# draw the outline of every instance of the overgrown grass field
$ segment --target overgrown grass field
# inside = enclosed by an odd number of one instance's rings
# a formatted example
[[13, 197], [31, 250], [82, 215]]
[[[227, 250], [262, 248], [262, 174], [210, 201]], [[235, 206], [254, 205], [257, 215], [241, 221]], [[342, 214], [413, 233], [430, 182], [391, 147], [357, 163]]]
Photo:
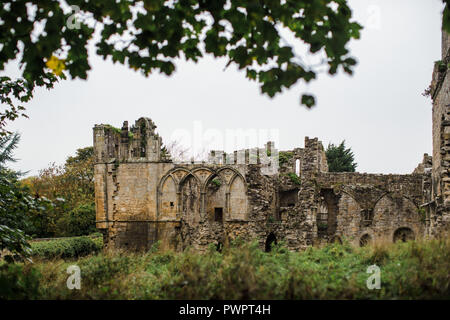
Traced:
[[[155, 247], [147, 253], [131, 253], [120, 251], [104, 251], [77, 258], [47, 258], [35, 254], [34, 263], [4, 264], [0, 266], [0, 298], [5, 299], [450, 299], [450, 238], [437, 240], [425, 240], [393, 244], [379, 242], [363, 248], [356, 248], [346, 244], [331, 244], [320, 248], [312, 247], [302, 252], [290, 252], [282, 245], [276, 246], [270, 253], [262, 252], [255, 243], [236, 243], [219, 254], [212, 246], [208, 253], [200, 254], [188, 250], [182, 253], [161, 252]], [[81, 268], [81, 290], [68, 290], [67, 285], [67, 267], [76, 264]], [[369, 290], [365, 284], [370, 275], [366, 269], [375, 263], [381, 270], [381, 289]]]

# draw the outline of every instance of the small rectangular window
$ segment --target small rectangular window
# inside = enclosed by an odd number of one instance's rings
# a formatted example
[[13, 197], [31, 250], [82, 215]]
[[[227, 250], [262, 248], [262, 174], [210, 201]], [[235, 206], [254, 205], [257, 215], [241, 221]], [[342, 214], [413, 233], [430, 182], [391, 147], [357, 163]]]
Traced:
[[293, 207], [298, 201], [298, 189], [293, 189], [295, 190], [282, 191], [279, 193], [280, 203], [280, 207]]
[[174, 202], [170, 202], [170, 207], [174, 207]]
[[214, 213], [214, 221], [219, 222], [223, 222], [223, 208], [219, 207], [221, 208], [215, 208]]

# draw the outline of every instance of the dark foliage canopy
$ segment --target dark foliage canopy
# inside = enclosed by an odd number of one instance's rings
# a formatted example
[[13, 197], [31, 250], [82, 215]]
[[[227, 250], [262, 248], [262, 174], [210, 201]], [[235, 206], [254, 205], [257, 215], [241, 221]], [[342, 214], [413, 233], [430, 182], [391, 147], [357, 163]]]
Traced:
[[[350, 39], [359, 39], [361, 26], [352, 20], [352, 12], [345, 0], [289, 0], [283, 1], [261, 0], [220, 0], [212, 1], [180, 0], [176, 1], [154, 0], [137, 1], [133, 0], [18, 0], [3, 2], [0, 8], [0, 71], [4, 70], [6, 63], [16, 59], [20, 60], [22, 77], [15, 80], [8, 77], [0, 77], [1, 102], [10, 106], [0, 114], [0, 127], [7, 120], [13, 120], [24, 113], [23, 107], [14, 105], [14, 98], [23, 103], [29, 100], [36, 85], [51, 88], [57, 79], [66, 77], [86, 79], [91, 68], [88, 61], [88, 44], [93, 43], [96, 48], [96, 54], [139, 71], [146, 76], [154, 72], [170, 75], [174, 72], [176, 59], [182, 58], [196, 62], [206, 54], [226, 58], [228, 66], [233, 64], [244, 70], [247, 78], [259, 82], [262, 92], [271, 97], [301, 80], [307, 83], [317, 77], [315, 66], [307, 64], [293, 48], [294, 44], [285, 39], [285, 34], [291, 34], [293, 39], [301, 40], [312, 53], [323, 52], [323, 63], [331, 74], [335, 74], [341, 66], [346, 73], [352, 74], [356, 62], [346, 47]], [[300, 101], [309, 108], [316, 103], [312, 94], [303, 94]]]
[[342, 141], [340, 145], [329, 144], [326, 150], [327, 161], [328, 161], [329, 172], [355, 172], [357, 165], [354, 161], [354, 155], [350, 148], [345, 148], [345, 141]]
[[[245, 71], [246, 77], [260, 84], [261, 92], [271, 97], [299, 81], [310, 82], [316, 78], [318, 67], [307, 63], [294, 49], [294, 43], [285, 39], [287, 33], [304, 43], [312, 54], [321, 52], [324, 58], [320, 66], [325, 66], [330, 74], [335, 74], [341, 68], [350, 75], [357, 62], [350, 54], [347, 48], [349, 41], [360, 37], [361, 25], [352, 20], [352, 12], [345, 0], [287, 0], [283, 1], [263, 0], [172, 0], [9, 0], [5, 0], [0, 7], [0, 72], [4, 70], [7, 63], [16, 59], [20, 62], [21, 77], [14, 79], [7, 76], [0, 76], [0, 102], [7, 107], [0, 111], [0, 135], [6, 135], [5, 123], [25, 115], [23, 104], [31, 100], [35, 86], [53, 87], [56, 81], [68, 77], [86, 79], [90, 69], [87, 44], [93, 43], [99, 56], [125, 65], [147, 76], [156, 71], [170, 76], [176, 69], [176, 59], [182, 58], [196, 62], [206, 54], [227, 58], [226, 68], [232, 64]], [[443, 28], [450, 32], [449, 0], [443, 0], [446, 5], [443, 15]], [[315, 103], [314, 95], [303, 93], [300, 100], [301, 104], [311, 108]]]
[[17, 147], [20, 137], [18, 134], [10, 134], [0, 138], [0, 254], [3, 249], [7, 249], [9, 253], [5, 258], [8, 262], [18, 258], [30, 256], [30, 248], [27, 242], [27, 238], [24, 231], [28, 227], [26, 215], [30, 210], [39, 210], [39, 203], [34, 201], [33, 197], [31, 197], [26, 188], [21, 187], [17, 179], [22, 175], [7, 168], [7, 164], [14, 161], [13, 150]]

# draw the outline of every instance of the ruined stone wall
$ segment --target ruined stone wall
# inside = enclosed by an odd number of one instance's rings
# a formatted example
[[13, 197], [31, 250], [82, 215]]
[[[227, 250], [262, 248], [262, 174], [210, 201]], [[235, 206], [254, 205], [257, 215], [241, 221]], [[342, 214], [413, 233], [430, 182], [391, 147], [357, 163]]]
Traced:
[[433, 202], [429, 204], [431, 215], [431, 234], [436, 235], [441, 234], [449, 230], [450, 226], [450, 78], [449, 74], [450, 56], [450, 35], [443, 30], [442, 39], [442, 60], [436, 63], [434, 67], [432, 82], [430, 88], [430, 92], [433, 102], [433, 164], [432, 177], [431, 181]]
[[262, 165], [262, 160], [275, 151], [273, 143], [268, 143], [265, 149], [240, 150], [228, 155], [219, 151], [212, 151], [208, 163], [173, 164], [161, 150], [162, 140], [155, 131], [156, 125], [148, 118], [140, 118], [130, 129], [126, 121], [121, 129], [106, 125], [95, 125], [94, 132], [96, 225], [103, 233], [106, 246], [148, 249], [158, 240], [165, 249], [183, 250], [190, 247], [203, 252], [211, 244], [219, 248], [238, 238], [247, 241], [256, 240], [262, 248], [269, 249], [272, 242], [283, 241], [292, 250], [300, 250], [315, 243], [348, 240], [355, 244], [364, 245], [372, 240], [383, 238], [392, 241], [403, 241], [424, 236], [441, 236], [450, 229], [450, 75], [450, 34], [442, 32], [442, 60], [435, 64], [429, 92], [433, 101], [433, 157], [426, 155], [411, 175], [390, 175], [347, 173], [329, 173], [323, 145], [317, 138], [305, 138], [305, 147], [281, 152], [275, 166], [272, 158], [272, 166]]
[[[323, 146], [317, 138], [305, 138], [305, 147], [279, 153], [278, 159], [273, 142], [266, 143], [266, 149], [244, 150], [227, 155], [219, 151], [211, 152], [209, 163], [173, 163], [161, 151], [162, 140], [155, 131], [156, 126], [149, 118], [140, 118], [130, 130], [126, 121], [120, 130], [107, 125], [94, 126], [95, 180], [97, 227], [103, 232], [106, 246], [134, 249], [148, 249], [159, 240], [163, 249], [183, 250], [190, 247], [198, 251], [205, 251], [212, 245], [220, 248], [238, 239], [242, 241], [257, 241], [262, 249], [270, 250], [271, 243], [283, 241], [290, 250], [301, 250], [316, 243], [348, 239], [356, 244], [383, 237], [391, 239], [415, 238], [426, 234], [427, 225], [422, 216], [420, 208], [424, 201], [425, 171], [430, 158], [425, 159], [413, 175], [373, 175], [354, 173], [329, 173]], [[275, 160], [280, 166], [275, 173], [267, 168], [273, 166]], [[269, 163], [262, 161], [269, 154], [274, 154]]]
[[[412, 231], [415, 238], [426, 236], [428, 231], [426, 216], [421, 206], [425, 201], [423, 190], [423, 175], [419, 174], [407, 175], [393, 175], [346, 173], [323, 173], [314, 177], [316, 184], [317, 191], [319, 195], [328, 193], [328, 199], [324, 199], [328, 210], [328, 215], [334, 224], [330, 226], [335, 231], [334, 235], [329, 233], [327, 237], [333, 236], [341, 238], [345, 237], [356, 244], [363, 238], [367, 239], [378, 239], [382, 238], [392, 240], [396, 231], [401, 228], [406, 228]], [[335, 208], [330, 211], [330, 207]]]
[[[262, 248], [266, 247], [268, 238], [272, 237], [276, 240], [285, 240], [291, 249], [297, 250], [311, 244], [314, 236], [311, 215], [312, 209], [308, 201], [313, 198], [312, 193], [313, 187], [305, 188], [300, 192], [297, 185], [285, 176], [280, 180], [280, 174], [267, 174], [267, 167], [261, 164], [263, 158], [272, 152], [276, 153], [273, 143], [268, 143], [265, 150], [244, 150], [238, 153], [245, 163], [239, 163], [236, 151], [234, 159], [218, 151], [211, 153], [212, 163], [175, 164], [164, 158], [160, 151], [161, 139], [154, 130], [156, 126], [149, 118], [140, 118], [130, 130], [126, 121], [121, 129], [106, 125], [94, 126], [95, 180], [97, 219], [97, 227], [105, 234], [105, 243], [111, 247], [139, 248], [147, 249], [159, 239], [163, 248], [181, 250], [190, 247], [203, 252], [211, 244], [221, 246], [239, 238], [245, 241], [257, 240]], [[320, 140], [305, 138], [305, 149], [295, 149], [292, 156], [285, 165], [284, 172], [295, 170], [295, 160], [301, 161], [300, 170], [303, 175], [310, 171], [319, 172], [326, 169], [325, 155]], [[284, 190], [289, 190], [292, 195], [289, 205], [280, 209], [279, 187]]]
[[[107, 185], [108, 193], [100, 192], [96, 202], [101, 203], [103, 198], [107, 198], [108, 207], [107, 215], [103, 213], [101, 205], [97, 207], [97, 227], [107, 229], [108, 240], [112, 246], [149, 248], [156, 240], [161, 240], [163, 248], [182, 249], [188, 246], [192, 246], [197, 249], [204, 249], [211, 243], [224, 242], [223, 232], [224, 224], [237, 222], [239, 225], [248, 220], [247, 200], [245, 174], [244, 167], [208, 166], [194, 165], [178, 166], [171, 163], [122, 163], [117, 166], [113, 164], [96, 164], [97, 172], [104, 168], [110, 168], [107, 172], [96, 176], [97, 183]], [[216, 216], [218, 209], [220, 209], [220, 215]], [[106, 176], [106, 182], [100, 182]]]

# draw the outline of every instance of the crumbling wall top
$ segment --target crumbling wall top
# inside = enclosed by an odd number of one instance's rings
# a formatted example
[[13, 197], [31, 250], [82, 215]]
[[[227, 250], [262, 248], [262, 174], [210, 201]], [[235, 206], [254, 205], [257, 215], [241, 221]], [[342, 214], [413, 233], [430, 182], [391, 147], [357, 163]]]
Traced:
[[142, 117], [135, 122], [135, 125], [130, 128], [128, 126], [128, 121], [124, 121], [121, 129], [115, 127], [107, 124], [95, 125], [93, 129], [94, 133], [94, 149], [95, 159], [97, 163], [107, 163], [117, 161], [125, 162], [148, 161], [154, 162], [161, 161], [161, 150], [162, 140], [160, 136], [155, 132], [156, 126], [150, 118]]

